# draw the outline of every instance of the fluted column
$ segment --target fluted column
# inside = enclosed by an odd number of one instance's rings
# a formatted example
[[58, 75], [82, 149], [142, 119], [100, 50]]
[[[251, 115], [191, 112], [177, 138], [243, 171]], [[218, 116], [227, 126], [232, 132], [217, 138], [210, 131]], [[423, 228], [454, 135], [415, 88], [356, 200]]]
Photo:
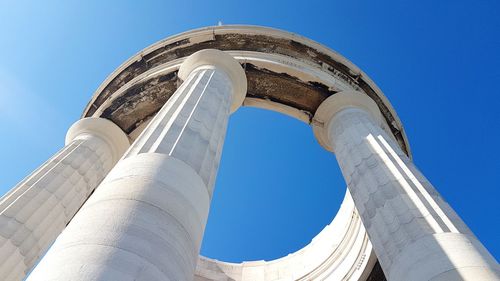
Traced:
[[342, 172], [381, 265], [388, 280], [398, 281], [445, 280], [500, 280], [500, 273], [498, 264], [453, 210], [442, 198], [432, 185], [422, 174], [383, 128], [384, 122], [376, 104], [364, 94], [357, 92], [345, 92], [336, 94], [324, 101], [315, 115], [316, 122], [315, 133], [320, 143], [328, 149], [334, 151]]
[[246, 77], [239, 63], [227, 54], [216, 50], [204, 50], [191, 55], [181, 66], [178, 76], [185, 81], [157, 114], [124, 156], [78, 213], [31, 275], [28, 280], [177, 280], [192, 280], [207, 218], [215, 179], [221, 155], [229, 114], [241, 105], [246, 93]]
[[128, 139], [118, 126], [105, 119], [97, 118], [87, 118], [77, 121], [69, 130], [66, 137], [66, 146], [40, 167], [27, 177], [0, 199], [0, 274], [1, 280], [22, 280], [26, 274], [49, 247], [66, 226], [91, 193], [107, 174], [129, 146]]

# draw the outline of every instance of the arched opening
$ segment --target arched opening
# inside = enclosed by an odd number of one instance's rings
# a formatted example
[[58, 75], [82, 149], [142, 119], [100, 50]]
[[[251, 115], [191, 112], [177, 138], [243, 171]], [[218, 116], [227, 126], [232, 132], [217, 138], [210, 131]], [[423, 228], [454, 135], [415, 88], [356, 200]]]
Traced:
[[208, 222], [205, 232], [201, 254], [208, 257], [229, 262], [238, 262], [254, 260], [271, 260], [285, 256], [306, 246], [335, 216], [345, 195], [345, 183], [336, 162], [334, 155], [323, 149], [314, 138], [311, 127], [304, 123], [277, 112], [248, 107], [242, 107], [232, 115], [230, 120]]

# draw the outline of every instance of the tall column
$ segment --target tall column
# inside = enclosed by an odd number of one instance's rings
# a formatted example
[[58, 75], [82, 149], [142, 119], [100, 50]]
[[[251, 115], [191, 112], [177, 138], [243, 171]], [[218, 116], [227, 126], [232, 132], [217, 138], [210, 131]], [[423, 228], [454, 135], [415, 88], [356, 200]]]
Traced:
[[49, 247], [66, 226], [94, 189], [98, 185], [129, 146], [128, 139], [119, 127], [110, 121], [99, 118], [86, 118], [78, 121], [70, 128], [67, 134], [65, 147], [0, 199], [0, 275], [2, 280], [22, 280], [26, 274]]
[[192, 280], [207, 218], [215, 179], [219, 163], [229, 115], [241, 105], [246, 93], [246, 76], [240, 64], [228, 54], [215, 50], [203, 50], [192, 55], [183, 63], [179, 71], [179, 77], [185, 81], [162, 108], [95, 192], [85, 204], [27, 280], [149, 280]]
[[334, 151], [342, 172], [381, 265], [388, 279], [396, 281], [403, 280], [500, 280], [500, 272], [498, 264], [458, 216], [416, 167], [384, 129], [382, 116], [376, 104], [367, 96], [358, 92], [344, 92], [333, 95], [322, 103], [315, 116], [318, 125], [314, 127], [315, 134], [321, 144], [329, 150]]

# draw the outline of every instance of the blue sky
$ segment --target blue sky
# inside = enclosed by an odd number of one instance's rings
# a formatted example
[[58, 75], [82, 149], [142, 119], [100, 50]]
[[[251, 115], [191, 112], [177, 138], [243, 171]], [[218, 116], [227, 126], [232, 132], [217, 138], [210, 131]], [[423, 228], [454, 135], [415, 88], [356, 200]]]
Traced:
[[[500, 192], [500, 91], [496, 83], [500, 82], [500, 2], [495, 1], [160, 1], [24, 1], [0, 1], [0, 194], [4, 193], [63, 146], [66, 129], [77, 120], [96, 87], [120, 64], [139, 50], [161, 39], [190, 29], [217, 24], [256, 24], [283, 29], [309, 37], [339, 52], [364, 70], [382, 89], [397, 111], [405, 127], [417, 165], [496, 258], [500, 259], [500, 210], [498, 203]], [[244, 107], [231, 117], [217, 184], [202, 251], [204, 255], [226, 261], [235, 261], [277, 258], [299, 249], [308, 243], [335, 215], [346, 188], [334, 157], [317, 144], [309, 126], [277, 113]]]

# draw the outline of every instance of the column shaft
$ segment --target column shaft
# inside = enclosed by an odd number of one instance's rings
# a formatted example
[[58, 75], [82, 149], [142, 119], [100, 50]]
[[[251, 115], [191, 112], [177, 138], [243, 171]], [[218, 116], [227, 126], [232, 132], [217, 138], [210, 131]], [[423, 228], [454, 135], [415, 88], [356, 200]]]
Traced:
[[358, 107], [346, 107], [337, 111], [327, 125], [327, 134], [350, 191], [384, 272], [389, 280], [498, 280], [499, 276], [498, 265], [494, 259], [481, 244], [458, 216], [388, 134], [382, 129], [369, 112]]
[[[91, 193], [111, 169], [117, 159], [114, 159], [114, 147], [103, 138], [87, 130], [80, 134], [74, 131], [74, 138], [70, 139], [65, 147], [5, 195], [0, 202], [0, 275], [3, 280], [22, 280], [26, 274], [45, 252], [66, 226]], [[90, 117], [89, 121], [85, 119], [77, 122], [79, 127], [82, 123], [104, 124], [104, 126], [115, 126], [115, 131], [120, 130], [109, 121]], [[121, 133], [125, 139], [125, 135]]]
[[[166, 103], [91, 197], [85, 204], [27, 280], [192, 280], [208, 214], [210, 201], [232, 103], [235, 86], [230, 76], [224, 68], [217, 65], [205, 65], [193, 69], [180, 87]], [[227, 56], [244, 75], [242, 68], [233, 58], [219, 51], [211, 51], [211, 57]]]

